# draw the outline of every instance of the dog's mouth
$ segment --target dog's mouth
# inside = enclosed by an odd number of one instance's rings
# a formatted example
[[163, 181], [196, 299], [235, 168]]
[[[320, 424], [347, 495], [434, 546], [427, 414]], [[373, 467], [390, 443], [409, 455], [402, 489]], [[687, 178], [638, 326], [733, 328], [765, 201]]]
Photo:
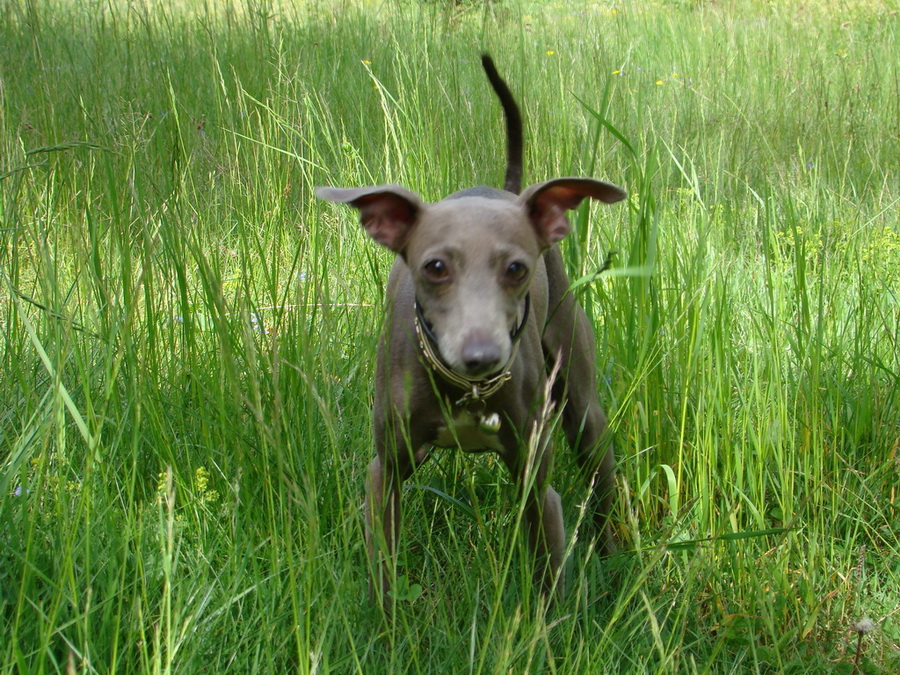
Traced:
[[507, 375], [510, 367], [516, 356], [518, 344], [522, 336], [530, 314], [530, 293], [526, 293], [520, 319], [509, 334], [510, 346], [506, 360], [502, 361], [502, 352], [494, 340], [477, 332], [467, 338], [461, 349], [460, 360], [460, 367], [453, 366], [441, 356], [440, 342], [431, 323], [426, 318], [421, 304], [416, 298], [415, 305], [415, 318], [416, 330], [422, 352], [428, 365], [450, 383], [467, 390], [487, 382], [494, 381]]

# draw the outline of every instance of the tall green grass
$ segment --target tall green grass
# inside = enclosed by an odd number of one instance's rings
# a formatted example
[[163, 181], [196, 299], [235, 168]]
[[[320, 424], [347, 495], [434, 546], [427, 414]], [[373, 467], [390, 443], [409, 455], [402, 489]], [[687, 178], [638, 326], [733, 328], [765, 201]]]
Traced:
[[[817, 2], [499, 3], [78, 3], [13, 0], [0, 5], [0, 567], [0, 660], [8, 671], [275, 672], [851, 672], [857, 663], [855, 622], [868, 615], [877, 627], [861, 637], [860, 669], [888, 672], [900, 668], [900, 400], [900, 121], [898, 6], [890, 1]], [[399, 182], [433, 200], [466, 185], [501, 183], [504, 153], [501, 114], [479, 67], [480, 51], [489, 50], [522, 102], [527, 122], [526, 180], [588, 174], [625, 185], [628, 205], [579, 212], [564, 250], [573, 280], [593, 275], [614, 250], [612, 270], [576, 289], [596, 327], [602, 399], [616, 433], [620, 475], [615, 523], [623, 553], [600, 561], [578, 507], [585, 496], [561, 442], [553, 481], [565, 501], [570, 543], [568, 598], [545, 616], [518, 533], [514, 490], [495, 459], [440, 452], [408, 487], [396, 613], [387, 623], [367, 604], [360, 489], [370, 455], [373, 360], [390, 257], [364, 236], [351, 213], [314, 200], [313, 186]]]

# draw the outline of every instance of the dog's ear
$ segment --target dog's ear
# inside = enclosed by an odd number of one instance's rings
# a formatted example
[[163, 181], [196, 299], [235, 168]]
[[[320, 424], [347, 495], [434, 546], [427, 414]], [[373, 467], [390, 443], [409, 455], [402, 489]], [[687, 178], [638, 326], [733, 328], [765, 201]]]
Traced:
[[578, 207], [584, 198], [588, 197], [608, 203], [614, 203], [626, 198], [626, 192], [617, 186], [598, 180], [582, 178], [559, 178], [534, 185], [526, 189], [517, 200], [522, 204], [540, 239], [547, 245], [555, 243], [564, 238], [571, 230], [565, 212]]
[[390, 185], [384, 186], [357, 188], [343, 188], [321, 187], [316, 189], [317, 196], [322, 199], [335, 202], [346, 203], [359, 210], [361, 223], [371, 237], [377, 242], [397, 253], [401, 252], [405, 247], [412, 229], [424, 205], [418, 195], [400, 186]]

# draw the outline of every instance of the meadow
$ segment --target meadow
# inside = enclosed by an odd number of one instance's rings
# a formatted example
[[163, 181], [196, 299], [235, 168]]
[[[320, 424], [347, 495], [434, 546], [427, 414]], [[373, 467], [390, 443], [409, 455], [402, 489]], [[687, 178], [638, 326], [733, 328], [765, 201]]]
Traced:
[[[0, 658], [2, 672], [661, 673], [900, 672], [900, 6], [896, 0], [505, 2], [210, 0], [206, 2], [6, 0], [0, 6]], [[374, 359], [390, 255], [365, 237], [352, 210], [315, 200], [313, 187], [400, 183], [433, 201], [463, 186], [502, 183], [505, 153], [501, 111], [480, 69], [480, 52], [490, 51], [523, 107], [526, 124], [525, 185], [565, 174], [594, 176], [626, 187], [627, 203], [579, 209], [563, 249], [574, 287], [596, 328], [601, 400], [615, 430], [619, 478], [614, 522], [621, 552], [601, 560], [579, 507], [586, 497], [561, 436], [553, 479], [566, 508], [569, 594], [549, 612], [530, 585], [531, 563], [515, 525], [520, 517], [513, 487], [498, 460], [443, 450], [408, 482], [394, 615], [386, 622], [368, 602], [361, 502], [364, 471], [373, 454], [371, 424]]]

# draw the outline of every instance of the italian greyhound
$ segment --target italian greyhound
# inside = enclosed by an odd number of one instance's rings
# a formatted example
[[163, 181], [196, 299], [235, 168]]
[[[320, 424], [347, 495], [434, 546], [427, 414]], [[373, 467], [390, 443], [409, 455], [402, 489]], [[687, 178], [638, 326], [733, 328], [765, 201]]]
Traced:
[[397, 254], [387, 284], [386, 323], [378, 349], [374, 406], [375, 457], [368, 468], [366, 487], [366, 541], [373, 574], [370, 589], [374, 600], [389, 612], [400, 526], [402, 484], [436, 447], [497, 453], [510, 471], [524, 501], [523, 519], [530, 548], [536, 558], [535, 581], [551, 601], [563, 592], [564, 521], [560, 496], [547, 481], [552, 458], [546, 411], [561, 408], [562, 425], [586, 481], [592, 486], [592, 509], [604, 553], [614, 551], [614, 539], [607, 521], [614, 489], [614, 453], [606, 433], [606, 418], [598, 402], [594, 335], [587, 316], [572, 296], [562, 257], [556, 245], [571, 229], [565, 213], [589, 198], [612, 204], [627, 196], [618, 186], [588, 178], [557, 178], [520, 190], [522, 167], [522, 123], [517, 103], [487, 54], [481, 63], [504, 111], [509, 149], [504, 191], [483, 186], [461, 190], [436, 203], [425, 203], [417, 194], [397, 185], [354, 188], [317, 188], [318, 198], [354, 206], [369, 237]]

